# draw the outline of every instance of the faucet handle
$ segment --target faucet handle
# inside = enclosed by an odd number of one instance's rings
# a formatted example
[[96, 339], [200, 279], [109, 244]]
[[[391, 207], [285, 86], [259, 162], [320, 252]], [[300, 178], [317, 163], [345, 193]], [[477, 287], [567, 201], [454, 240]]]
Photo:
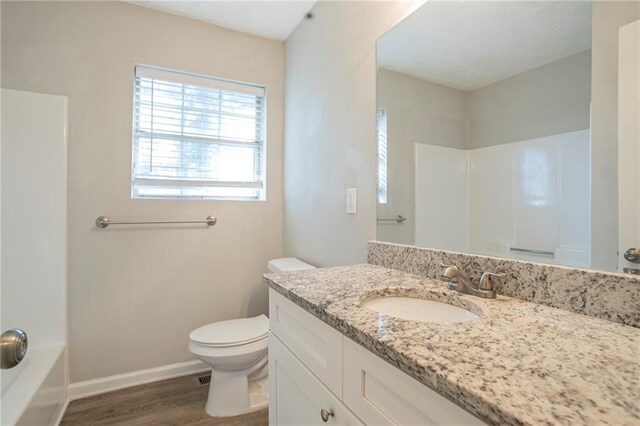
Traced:
[[479, 288], [483, 290], [494, 290], [494, 287], [492, 282], [492, 278], [503, 278], [507, 275], [505, 273], [501, 273], [483, 272], [480, 278], [479, 284]]
[[462, 273], [460, 271], [455, 265], [451, 264], [446, 264], [442, 262], [440, 264], [441, 268], [440, 274], [440, 278], [446, 281], [450, 281], [455, 278], [455, 275], [460, 274]]

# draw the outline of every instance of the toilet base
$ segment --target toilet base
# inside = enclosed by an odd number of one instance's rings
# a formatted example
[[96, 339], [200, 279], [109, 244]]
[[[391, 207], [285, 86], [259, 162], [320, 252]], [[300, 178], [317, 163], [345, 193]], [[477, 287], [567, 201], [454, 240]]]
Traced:
[[268, 399], [269, 395], [268, 390], [268, 376], [261, 379], [257, 379], [249, 381], [250, 408], [250, 412], [257, 411], [268, 407]]
[[[225, 372], [220, 372], [212, 371], [212, 376], [210, 384], [208, 397], [205, 409], [208, 415], [214, 417], [227, 417], [240, 415], [260, 410], [268, 406], [268, 377], [264, 374], [243, 375], [239, 376]], [[266, 372], [266, 367], [255, 373]]]
[[[249, 380], [247, 387], [247, 382], [238, 380], [237, 386], [243, 386], [239, 393], [243, 395], [242, 389], [248, 389], [248, 402], [242, 398], [235, 397], [239, 388], [230, 388], [229, 392], [216, 393], [214, 390], [214, 382], [210, 382], [209, 394], [205, 409], [208, 415], [214, 417], [225, 417], [241, 415], [260, 410], [268, 407], [268, 376], [260, 379]], [[224, 398], [228, 396], [231, 398]]]

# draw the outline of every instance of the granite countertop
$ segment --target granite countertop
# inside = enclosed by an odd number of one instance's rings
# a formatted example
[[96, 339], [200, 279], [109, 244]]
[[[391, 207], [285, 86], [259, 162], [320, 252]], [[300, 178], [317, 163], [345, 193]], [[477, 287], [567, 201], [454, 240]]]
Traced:
[[[265, 274], [265, 281], [270, 287], [380, 357], [490, 424], [640, 425], [640, 329], [503, 296], [489, 300], [449, 291], [443, 282], [373, 265], [366, 264], [286, 273]], [[383, 316], [359, 304], [363, 298], [380, 294], [406, 295], [415, 294], [465, 307], [481, 314], [480, 319], [458, 323], [423, 323]]]

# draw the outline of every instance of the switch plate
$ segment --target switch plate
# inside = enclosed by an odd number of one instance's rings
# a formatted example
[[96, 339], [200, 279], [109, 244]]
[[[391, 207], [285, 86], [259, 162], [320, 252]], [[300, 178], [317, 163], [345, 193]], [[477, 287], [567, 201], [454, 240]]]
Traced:
[[349, 188], [347, 189], [346, 212], [348, 214], [356, 214], [357, 212], [357, 188]]

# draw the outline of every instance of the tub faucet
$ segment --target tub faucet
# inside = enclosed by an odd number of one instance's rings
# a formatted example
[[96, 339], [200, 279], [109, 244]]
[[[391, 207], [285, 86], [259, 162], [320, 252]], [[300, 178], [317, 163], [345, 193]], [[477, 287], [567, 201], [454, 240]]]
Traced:
[[492, 281], [491, 280], [492, 277], [501, 278], [505, 276], [505, 274], [497, 274], [490, 272], [485, 272], [481, 275], [478, 285], [473, 280], [463, 273], [454, 265], [441, 264], [442, 268], [443, 268], [440, 274], [441, 279], [448, 283], [447, 287], [452, 290], [453, 290], [483, 298], [496, 298], [496, 292]]

